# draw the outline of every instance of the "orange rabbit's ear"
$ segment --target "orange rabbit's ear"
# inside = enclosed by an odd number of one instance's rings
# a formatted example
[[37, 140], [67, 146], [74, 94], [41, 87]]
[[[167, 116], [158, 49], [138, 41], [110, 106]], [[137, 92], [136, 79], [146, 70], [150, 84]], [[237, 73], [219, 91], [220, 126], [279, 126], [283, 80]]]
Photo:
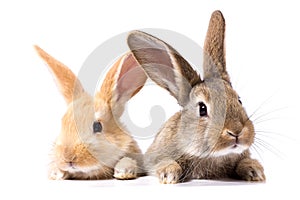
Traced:
[[109, 71], [106, 76], [99, 92], [96, 97], [103, 100], [108, 103], [111, 107], [113, 109], [119, 108], [121, 112], [117, 111], [121, 114], [123, 109], [126, 102], [137, 93], [144, 85], [147, 79], [147, 77], [142, 69], [131, 53], [127, 53], [127, 54], [121, 57], [113, 66]]
[[137, 61], [136, 61], [134, 57], [131, 53], [124, 56], [120, 63], [118, 76], [116, 82], [116, 88], [114, 88], [114, 94], [117, 100], [124, 98], [128, 100], [136, 94], [144, 85], [147, 78], [147, 77]]
[[84, 92], [84, 90], [80, 82], [72, 71], [66, 66], [51, 56], [39, 47], [38, 46], [34, 46], [35, 49], [39, 55], [46, 63], [54, 77], [56, 83], [67, 104], [71, 103], [71, 102], [80, 97], [81, 97]]

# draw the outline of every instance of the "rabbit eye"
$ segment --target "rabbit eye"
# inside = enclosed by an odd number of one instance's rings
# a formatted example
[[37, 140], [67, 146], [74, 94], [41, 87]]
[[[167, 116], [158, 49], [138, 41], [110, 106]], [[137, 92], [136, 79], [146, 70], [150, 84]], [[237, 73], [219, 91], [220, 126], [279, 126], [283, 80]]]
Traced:
[[239, 96], [238, 99], [238, 100], [241, 105], [242, 105], [242, 102]]
[[201, 117], [207, 116], [207, 106], [202, 102], [200, 102], [199, 105], [199, 112]]
[[102, 126], [101, 122], [97, 121], [96, 120], [93, 124], [93, 133], [97, 133], [102, 131]]

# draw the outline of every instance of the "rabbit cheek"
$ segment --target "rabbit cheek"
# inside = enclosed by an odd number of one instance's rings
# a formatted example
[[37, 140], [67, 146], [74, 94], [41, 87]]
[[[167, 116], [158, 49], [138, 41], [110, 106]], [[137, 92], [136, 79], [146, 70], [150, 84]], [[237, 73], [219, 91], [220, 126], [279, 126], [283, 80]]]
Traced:
[[243, 130], [242, 135], [240, 137], [240, 144], [243, 145], [247, 146], [248, 148], [253, 144], [254, 140], [254, 132], [250, 130], [246, 127]]

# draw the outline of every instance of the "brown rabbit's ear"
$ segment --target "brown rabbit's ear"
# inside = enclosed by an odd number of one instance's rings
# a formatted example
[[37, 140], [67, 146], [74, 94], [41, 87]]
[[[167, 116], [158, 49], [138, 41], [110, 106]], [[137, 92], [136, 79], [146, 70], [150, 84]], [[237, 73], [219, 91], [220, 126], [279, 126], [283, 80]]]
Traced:
[[201, 81], [200, 76], [195, 72], [187, 61], [174, 49], [169, 45], [161, 40], [153, 36], [143, 32], [139, 31], [133, 31], [128, 35], [127, 42], [132, 52], [137, 60], [150, 78], [160, 86], [164, 88], [169, 91], [171, 95], [175, 97], [180, 105], [184, 106], [188, 100], [190, 91], [192, 87]]
[[144, 85], [147, 79], [147, 77], [143, 70], [135, 59], [131, 53], [127, 53], [127, 54], [120, 58], [109, 71], [106, 76], [102, 84], [100, 91], [97, 95], [97, 98], [103, 100], [111, 105], [111, 107], [118, 107], [123, 108], [126, 102], [138, 92]]
[[204, 79], [207, 79], [212, 77], [216, 78], [220, 78], [220, 77], [224, 80], [230, 83], [230, 79], [228, 74], [226, 70], [225, 49], [225, 20], [221, 12], [219, 11], [214, 11], [211, 16], [207, 33], [204, 45], [204, 61], [203, 65], [204, 73]]
[[75, 75], [70, 69], [60, 62], [58, 61], [43, 50], [39, 47], [38, 46], [34, 46], [35, 49], [39, 55], [46, 63], [54, 77], [56, 83], [67, 104], [71, 103], [74, 100], [80, 97], [84, 92], [84, 90], [80, 82]]

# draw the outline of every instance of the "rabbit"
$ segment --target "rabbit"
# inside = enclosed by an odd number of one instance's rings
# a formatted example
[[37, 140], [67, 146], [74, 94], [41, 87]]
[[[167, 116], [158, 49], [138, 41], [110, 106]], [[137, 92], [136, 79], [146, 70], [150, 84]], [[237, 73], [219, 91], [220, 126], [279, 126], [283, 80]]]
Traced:
[[217, 10], [212, 13], [203, 49], [203, 79], [179, 53], [167, 43], [151, 35], [141, 31], [133, 31], [128, 34], [127, 41], [129, 47], [134, 56], [147, 75], [151, 79], [158, 85], [167, 90], [175, 98], [182, 109], [166, 121], [155, 137], [152, 143], [148, 148], [144, 156], [144, 163], [147, 174], [158, 177], [160, 183], [167, 184], [172, 184], [189, 181], [195, 179], [214, 179], [218, 180], [233, 179], [264, 182], [265, 178], [263, 166], [256, 160], [251, 158], [249, 148], [253, 144], [255, 135], [254, 125], [247, 115], [237, 93], [233, 88], [226, 68], [225, 55], [225, 20], [221, 12]]
[[93, 97], [87, 93], [74, 73], [66, 66], [52, 57], [39, 47], [35, 45], [35, 48], [40, 57], [45, 61], [51, 72], [61, 94], [62, 94], [67, 105], [67, 110], [62, 119], [61, 130], [59, 135], [55, 141], [51, 155], [51, 161], [49, 169], [49, 179], [58, 180], [72, 179], [85, 180], [112, 179], [110, 178], [125, 179], [134, 179], [143, 173], [143, 160], [141, 151], [136, 141], [129, 135], [119, 119], [124, 110], [125, 103], [139, 91], [143, 86], [147, 78], [142, 69], [138, 64], [131, 53], [127, 53], [117, 60], [108, 72], [103, 82], [100, 90]]

